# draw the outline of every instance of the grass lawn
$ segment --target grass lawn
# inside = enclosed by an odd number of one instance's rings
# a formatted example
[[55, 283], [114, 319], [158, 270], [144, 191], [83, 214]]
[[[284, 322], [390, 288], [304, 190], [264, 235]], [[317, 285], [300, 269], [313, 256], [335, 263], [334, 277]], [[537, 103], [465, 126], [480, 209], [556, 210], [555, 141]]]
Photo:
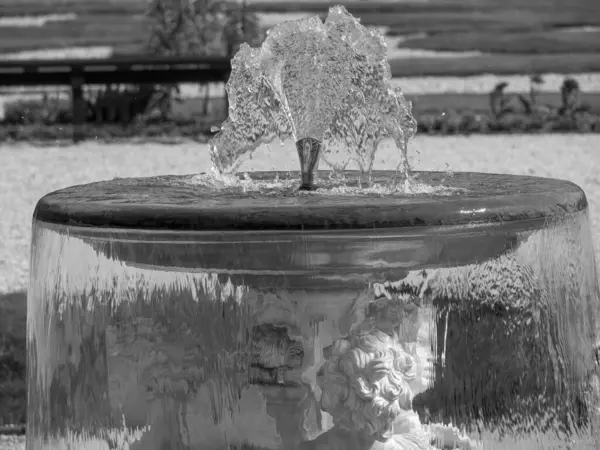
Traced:
[[394, 77], [443, 76], [473, 76], [485, 74], [510, 75], [541, 73], [573, 74], [600, 71], [600, 53], [566, 53], [564, 54], [536, 54], [532, 55], [522, 54], [502, 54], [457, 58], [420, 58], [398, 59], [390, 61], [391, 70]]
[[[461, 31], [453, 33], [442, 33], [418, 39], [411, 39], [402, 45], [409, 48], [451, 51], [469, 51], [474, 50], [489, 53], [529, 54], [559, 54], [571, 52], [588, 53], [600, 52], [600, 32], [567, 32], [554, 29], [550, 30], [528, 31], [517, 31], [510, 33], [503, 31]], [[595, 57], [600, 58], [600, 54]]]
[[[417, 33], [428, 33], [426, 37], [401, 43], [403, 47], [429, 50], [466, 51], [476, 50], [493, 55], [452, 59], [440, 58], [415, 58], [391, 61], [394, 76], [503, 74], [538, 72], [572, 73], [600, 71], [600, 32], [566, 32], [561, 29], [567, 26], [600, 25], [600, 2], [593, 0], [573, 0], [567, 3], [556, 0], [532, 0], [521, 2], [492, 0], [472, 1], [433, 0], [429, 2], [343, 2], [354, 15], [361, 18], [363, 24], [389, 27], [390, 35], [405, 35]], [[77, 13], [79, 18], [74, 21], [49, 23], [42, 27], [21, 28], [15, 27], [0, 27], [0, 52], [11, 52], [34, 49], [79, 46], [112, 46], [117, 54], [135, 54], [143, 52], [147, 41], [149, 22], [143, 15], [145, 2], [141, 0], [114, 0], [103, 2], [96, 0], [6, 0], [0, 6], [0, 15]], [[260, 12], [307, 12], [325, 15], [329, 2], [249, 2], [249, 9]]]
[[142, 15], [87, 15], [71, 21], [50, 22], [41, 27], [0, 27], [0, 51], [5, 53], [48, 48], [75, 47], [80, 46], [111, 46], [118, 49], [143, 48], [148, 34], [149, 21]]
[[146, 4], [146, 0], [108, 0], [104, 1], [100, 0], [4, 0], [0, 6], [0, 16], [38, 15], [51, 14], [62, 14], [66, 13], [100, 15], [113, 14], [143, 14]]

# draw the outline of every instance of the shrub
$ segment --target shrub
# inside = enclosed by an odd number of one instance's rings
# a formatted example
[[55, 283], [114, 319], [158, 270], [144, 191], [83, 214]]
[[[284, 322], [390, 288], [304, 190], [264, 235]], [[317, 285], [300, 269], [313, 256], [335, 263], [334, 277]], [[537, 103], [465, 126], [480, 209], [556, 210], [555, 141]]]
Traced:
[[26, 319], [26, 294], [22, 292], [0, 296], [0, 425], [11, 423], [24, 423], [25, 419], [26, 391], [25, 379], [26, 371], [26, 341], [25, 337]]
[[589, 112], [583, 112], [583, 113], [575, 115], [575, 119], [578, 130], [582, 132], [600, 132], [600, 117]]
[[26, 417], [26, 387], [24, 379], [14, 379], [9, 381], [0, 383], [0, 422], [7, 424], [20, 424], [25, 423]]
[[459, 131], [464, 134], [481, 133], [487, 133], [489, 130], [489, 119], [487, 116], [469, 111], [465, 114], [461, 115], [459, 125]]
[[42, 123], [46, 124], [59, 123], [60, 120], [65, 120], [72, 121], [71, 108], [65, 104], [65, 102], [59, 100], [43, 98], [42, 100], [19, 100], [6, 105], [4, 123], [14, 125], [19, 125], [37, 123]]
[[[83, 136], [85, 140], [111, 141], [136, 138], [158, 140], [168, 138], [186, 138], [205, 142], [212, 126], [221, 124], [218, 120], [210, 121], [187, 121], [179, 123], [173, 121], [150, 123], [141, 122], [125, 127], [118, 124], [109, 124], [101, 125], [90, 123], [83, 125]], [[73, 125], [52, 124], [48, 125], [40, 123], [36, 124], [0, 126], [0, 141], [46, 142], [50, 143], [71, 142], [73, 134]]]
[[429, 134], [435, 134], [435, 128], [437, 120], [437, 116], [433, 114], [427, 113], [420, 116], [417, 122], [417, 129], [418, 133]]
[[[463, 110], [428, 111], [423, 113], [415, 112], [419, 133], [430, 134], [515, 133], [574, 132], [595, 133], [600, 132], [600, 114], [580, 109], [568, 115], [561, 115], [554, 111], [537, 112], [528, 114], [517, 112], [504, 113], [495, 118], [477, 111]], [[83, 128], [83, 138], [107, 141], [129, 138], [140, 138], [145, 139], [188, 138], [205, 141], [212, 135], [210, 131], [211, 127], [220, 125], [225, 117], [196, 116], [193, 111], [171, 113], [167, 119], [161, 115], [130, 114], [130, 120], [123, 122], [118, 115], [112, 117], [112, 122], [88, 121]], [[28, 100], [16, 102], [7, 106], [7, 113], [4, 121], [0, 123], [0, 141], [30, 141], [45, 142], [68, 141], [72, 139], [73, 127], [68, 102], [49, 102]]]

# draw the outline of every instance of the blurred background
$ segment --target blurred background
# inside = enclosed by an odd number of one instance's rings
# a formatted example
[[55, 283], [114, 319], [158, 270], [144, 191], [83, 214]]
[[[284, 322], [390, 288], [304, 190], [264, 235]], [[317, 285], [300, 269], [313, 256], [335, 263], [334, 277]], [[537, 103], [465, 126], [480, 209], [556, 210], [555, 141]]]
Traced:
[[[561, 131], [600, 132], [600, 97], [600, 1], [592, 0], [357, 0], [341, 3], [366, 26], [380, 30], [386, 37], [392, 76], [413, 103], [420, 132], [433, 134]], [[324, 19], [332, 2], [323, 1], [251, 0], [225, 1], [207, 0], [4, 0], [0, 6], [0, 64], [45, 60], [126, 58], [131, 61], [147, 56], [232, 58], [243, 41], [257, 47], [269, 28], [281, 22], [318, 14]], [[134, 85], [107, 82], [83, 87], [84, 106], [77, 112], [82, 118], [81, 136], [108, 140], [130, 136], [170, 139], [182, 137], [206, 140], [212, 126], [220, 124], [227, 112], [224, 82], [208, 83], [200, 70], [195, 83], [179, 83], [175, 74], [171, 83]], [[9, 86], [3, 85], [0, 65], [0, 141], [70, 139], [73, 119], [72, 92], [69, 86], [19, 88], [14, 67], [4, 67]]]

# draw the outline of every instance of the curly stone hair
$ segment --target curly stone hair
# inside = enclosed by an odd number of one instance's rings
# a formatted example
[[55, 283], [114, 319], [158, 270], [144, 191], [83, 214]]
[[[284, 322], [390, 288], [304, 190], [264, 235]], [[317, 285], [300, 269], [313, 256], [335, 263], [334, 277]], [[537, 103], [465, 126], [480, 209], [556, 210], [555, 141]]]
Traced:
[[362, 430], [382, 442], [388, 440], [393, 434], [393, 422], [403, 412], [411, 410], [412, 393], [407, 383], [416, 377], [416, 362], [402, 347], [395, 333], [391, 335], [377, 329], [353, 331], [347, 338], [339, 339], [334, 343], [331, 356], [323, 368], [324, 375], [319, 381], [319, 385], [322, 390], [321, 408], [332, 416], [336, 427], [354, 431]]

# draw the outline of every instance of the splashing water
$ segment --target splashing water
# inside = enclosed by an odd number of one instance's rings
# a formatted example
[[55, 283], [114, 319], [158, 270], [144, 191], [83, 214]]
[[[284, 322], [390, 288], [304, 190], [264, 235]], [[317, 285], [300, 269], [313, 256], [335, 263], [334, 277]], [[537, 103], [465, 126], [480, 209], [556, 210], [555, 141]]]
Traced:
[[[392, 138], [400, 153], [401, 161], [397, 168], [397, 185], [407, 191], [410, 172], [407, 156], [407, 144], [416, 132], [416, 122], [411, 113], [411, 103], [405, 100], [401, 92], [392, 87], [385, 40], [379, 32], [368, 30], [342, 6], [335, 6], [330, 8], [325, 24], [316, 16], [284, 23], [272, 28], [260, 49], [253, 49], [244, 43], [232, 61], [232, 73], [226, 87], [229, 100], [229, 115], [211, 143], [211, 156], [218, 178], [234, 173], [247, 158], [262, 144], [267, 144], [278, 138], [281, 142], [292, 137], [296, 143], [302, 169], [303, 185], [309, 190], [312, 186], [312, 172], [317, 171], [320, 155], [332, 166], [334, 172], [342, 172], [350, 161], [357, 163], [363, 181], [370, 183], [372, 166], [379, 145], [384, 138]], [[333, 155], [341, 158], [342, 163], [331, 163]]]

